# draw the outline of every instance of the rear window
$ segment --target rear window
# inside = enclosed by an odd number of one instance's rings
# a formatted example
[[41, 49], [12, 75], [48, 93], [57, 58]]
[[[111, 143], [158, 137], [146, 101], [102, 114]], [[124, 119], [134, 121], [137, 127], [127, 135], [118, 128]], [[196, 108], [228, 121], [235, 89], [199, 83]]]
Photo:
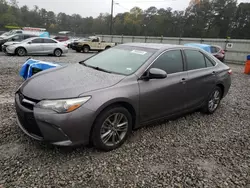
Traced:
[[58, 43], [56, 41], [49, 39], [44, 39], [44, 43]]

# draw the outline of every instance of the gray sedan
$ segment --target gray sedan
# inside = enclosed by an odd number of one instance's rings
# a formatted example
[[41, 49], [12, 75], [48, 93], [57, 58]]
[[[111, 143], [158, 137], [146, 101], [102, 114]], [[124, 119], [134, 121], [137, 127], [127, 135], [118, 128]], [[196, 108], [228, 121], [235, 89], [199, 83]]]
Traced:
[[50, 55], [48, 54], [54, 55], [58, 57], [60, 57], [63, 53], [67, 53], [68, 51], [68, 49], [66, 45], [53, 39], [48, 38], [34, 37], [35, 38], [30, 38], [23, 41], [19, 43], [11, 45], [6, 48], [6, 53], [9, 54], [14, 54], [20, 56], [24, 56], [28, 54], [45, 55]]
[[132, 130], [155, 121], [168, 119], [199, 109], [204, 113], [211, 114], [215, 112], [219, 105], [222, 98], [226, 96], [231, 84], [231, 69], [211, 55], [202, 50], [189, 47], [159, 44], [139, 44], [134, 43], [116, 46], [77, 64], [65, 66], [41, 72], [24, 82], [16, 92], [15, 101], [18, 125], [26, 134], [35, 139], [49, 142], [56, 145], [64, 146], [93, 143], [95, 147], [107, 151], [114, 149], [122, 145], [128, 137]]

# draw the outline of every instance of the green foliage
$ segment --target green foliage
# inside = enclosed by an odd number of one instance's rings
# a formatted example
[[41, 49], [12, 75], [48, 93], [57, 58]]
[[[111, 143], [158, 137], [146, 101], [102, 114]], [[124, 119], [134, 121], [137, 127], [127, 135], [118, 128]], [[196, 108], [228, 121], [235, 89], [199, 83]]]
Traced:
[[[157, 9], [156, 7], [152, 6], [145, 10], [138, 7], [134, 7], [128, 12], [117, 14], [113, 20], [113, 34], [120, 35], [136, 35], [155, 36], [178, 37], [226, 38], [250, 38], [250, 3], [241, 3], [237, 6], [237, 0], [200, 0], [198, 4], [190, 4], [185, 11], [174, 11], [170, 8], [163, 8]], [[64, 13], [55, 14], [54, 12], [35, 6], [31, 9], [26, 6], [19, 7], [17, 0], [9, 0], [7, 4], [7, 0], [0, 0], [0, 29], [4, 29], [6, 25], [10, 26], [31, 27], [42, 27], [53, 33], [64, 30], [70, 30], [74, 33], [79, 34], [109, 34], [110, 20], [110, 14], [106, 13], [106, 14], [101, 13], [97, 18], [89, 17], [82, 17], [78, 14], [68, 15]]]

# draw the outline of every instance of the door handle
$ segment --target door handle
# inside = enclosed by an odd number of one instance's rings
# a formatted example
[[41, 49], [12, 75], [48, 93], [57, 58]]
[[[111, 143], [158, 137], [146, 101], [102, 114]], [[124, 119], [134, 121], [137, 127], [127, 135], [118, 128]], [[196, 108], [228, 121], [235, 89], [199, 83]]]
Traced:
[[217, 73], [214, 71], [213, 70], [212, 75], [215, 75]]
[[186, 78], [182, 78], [180, 82], [180, 83], [185, 84], [186, 82]]

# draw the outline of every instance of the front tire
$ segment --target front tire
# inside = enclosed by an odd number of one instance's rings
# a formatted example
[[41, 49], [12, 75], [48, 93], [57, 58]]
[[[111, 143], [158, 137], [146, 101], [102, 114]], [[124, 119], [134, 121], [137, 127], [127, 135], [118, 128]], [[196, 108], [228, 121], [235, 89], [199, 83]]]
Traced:
[[109, 46], [106, 46], [105, 49], [106, 50], [112, 47]]
[[19, 48], [16, 50], [16, 54], [19, 56], [25, 56], [27, 52], [26, 52], [25, 48], [21, 48], [23, 47]]
[[83, 46], [83, 51], [84, 53], [88, 53], [90, 50], [89, 46]]
[[220, 87], [216, 86], [212, 93], [209, 96], [202, 109], [200, 110], [204, 113], [208, 114], [212, 114], [216, 111], [220, 104], [222, 97], [222, 91]]
[[101, 113], [97, 118], [94, 124], [94, 127], [92, 133], [92, 142], [94, 146], [98, 149], [105, 151], [110, 151], [115, 149], [121, 146], [127, 139], [132, 130], [132, 117], [128, 110], [125, 108], [121, 106], [115, 106], [108, 108]]

